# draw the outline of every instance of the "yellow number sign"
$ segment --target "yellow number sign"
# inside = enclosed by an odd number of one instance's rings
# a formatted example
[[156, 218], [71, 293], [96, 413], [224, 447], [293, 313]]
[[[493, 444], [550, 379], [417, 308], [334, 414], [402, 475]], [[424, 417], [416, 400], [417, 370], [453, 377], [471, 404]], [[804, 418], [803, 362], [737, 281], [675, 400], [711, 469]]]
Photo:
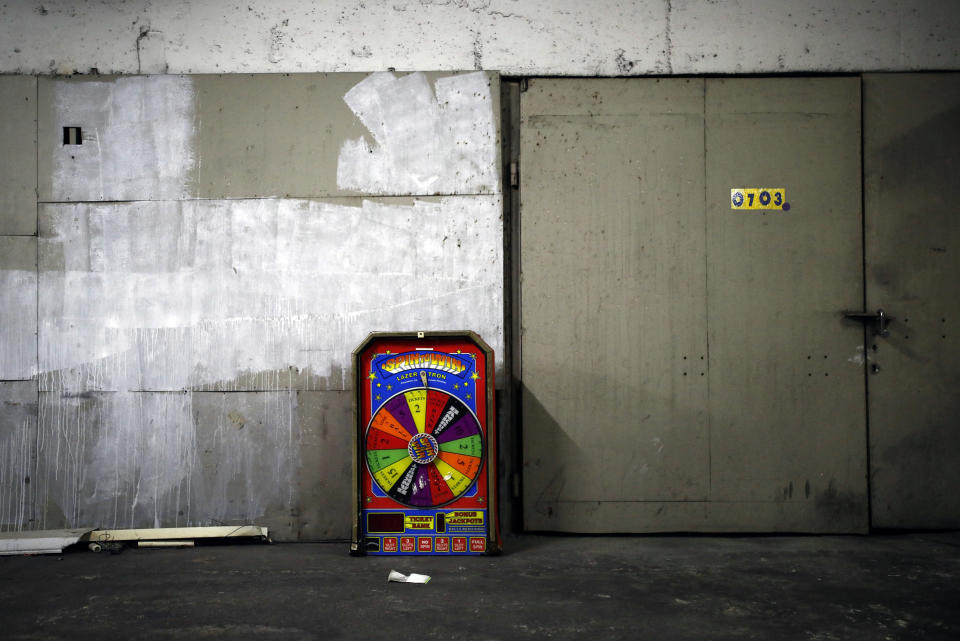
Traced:
[[785, 188], [732, 188], [731, 193], [731, 209], [740, 210], [777, 210], [788, 211], [791, 205], [786, 201]]

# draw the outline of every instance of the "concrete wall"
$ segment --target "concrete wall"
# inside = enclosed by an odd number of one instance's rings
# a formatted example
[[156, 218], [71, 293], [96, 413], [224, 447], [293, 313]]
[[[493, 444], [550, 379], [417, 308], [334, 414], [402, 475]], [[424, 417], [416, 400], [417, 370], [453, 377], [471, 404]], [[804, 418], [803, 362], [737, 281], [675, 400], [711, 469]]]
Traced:
[[[503, 274], [497, 78], [496, 74], [382, 74], [87, 77], [72, 79], [0, 77], [7, 120], [18, 121], [29, 134], [0, 142], [4, 159], [37, 158], [30, 180], [13, 171], [4, 178], [8, 204], [0, 237], [0, 305], [5, 326], [0, 338], [0, 528], [146, 527], [254, 522], [270, 526], [277, 539], [345, 538], [349, 535], [351, 447], [351, 350], [371, 331], [475, 329], [502, 354]], [[63, 127], [80, 126], [83, 144], [64, 144]]]
[[104, 2], [69, 0], [6, 2], [0, 9], [0, 72], [33, 74], [56, 73], [157, 73], [292, 72], [330, 71], [495, 69], [506, 75], [615, 75], [948, 69], [960, 68], [960, 7], [955, 0], [612, 0], [245, 0], [191, 0]]

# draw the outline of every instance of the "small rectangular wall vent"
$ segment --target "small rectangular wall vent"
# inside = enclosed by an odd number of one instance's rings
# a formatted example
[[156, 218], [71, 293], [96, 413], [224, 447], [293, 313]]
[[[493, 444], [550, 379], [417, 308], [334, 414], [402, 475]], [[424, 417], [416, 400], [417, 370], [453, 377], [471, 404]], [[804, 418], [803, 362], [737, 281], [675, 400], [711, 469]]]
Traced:
[[82, 131], [80, 126], [65, 126], [63, 129], [63, 145], [78, 145], [82, 144]]

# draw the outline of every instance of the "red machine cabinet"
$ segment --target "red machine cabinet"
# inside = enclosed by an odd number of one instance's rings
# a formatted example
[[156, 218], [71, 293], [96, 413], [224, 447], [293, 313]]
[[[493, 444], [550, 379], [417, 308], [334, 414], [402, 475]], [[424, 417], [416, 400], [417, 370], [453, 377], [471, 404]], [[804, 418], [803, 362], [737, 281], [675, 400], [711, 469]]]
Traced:
[[371, 333], [353, 352], [355, 394], [354, 465], [354, 508], [351, 553], [385, 555], [469, 555], [498, 553], [501, 549], [496, 494], [496, 440], [494, 390], [494, 353], [474, 331], [447, 332]]

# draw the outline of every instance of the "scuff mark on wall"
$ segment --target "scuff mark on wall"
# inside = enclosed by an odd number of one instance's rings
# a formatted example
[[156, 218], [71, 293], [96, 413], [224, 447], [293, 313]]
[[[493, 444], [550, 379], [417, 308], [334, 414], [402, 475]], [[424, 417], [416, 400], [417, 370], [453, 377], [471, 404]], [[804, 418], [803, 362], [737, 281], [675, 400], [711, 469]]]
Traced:
[[672, 0], [665, 0], [666, 5], [665, 14], [664, 36], [665, 44], [663, 54], [665, 62], [667, 74], [673, 75], [673, 59], [674, 49], [672, 29], [673, 9]]
[[424, 74], [419, 72], [398, 77], [388, 71], [371, 75], [350, 90], [343, 99], [372, 135], [373, 144], [363, 138], [346, 141], [341, 148], [338, 161], [337, 184], [341, 188], [373, 195], [410, 195], [496, 193], [499, 189], [497, 158], [498, 140], [488, 75], [478, 72], [439, 78], [432, 88]]
[[478, 71], [483, 69], [482, 56], [483, 58], [483, 42], [479, 31], [474, 31], [473, 54], [473, 59], [474, 63], [473, 68]]
[[52, 118], [55, 127], [82, 126], [82, 144], [64, 144], [61, 138], [53, 136], [45, 140], [53, 162], [50, 195], [52, 201], [145, 200], [178, 199], [189, 197], [194, 180], [195, 149], [194, 92], [192, 79], [180, 76], [118, 78], [111, 82], [56, 82]]
[[286, 34], [284, 28], [289, 25], [289, 19], [285, 19], [280, 23], [276, 24], [271, 27], [269, 33], [270, 36], [269, 41], [270, 45], [268, 58], [269, 62], [275, 64], [283, 61], [284, 57], [283, 49], [284, 49]]
[[846, 360], [860, 367], [873, 360], [871, 356], [865, 351], [865, 347], [862, 345], [856, 345], [854, 354]]
[[350, 52], [351, 56], [362, 58], [369, 58], [373, 56], [373, 53], [368, 45], [364, 45], [356, 48], [351, 48]]
[[615, 60], [617, 68], [620, 74], [627, 75], [631, 72], [635, 64], [633, 61], [627, 60], [625, 56], [626, 52], [624, 49], [620, 48], [615, 50]]
[[138, 73], [145, 74], [162, 74], [168, 71], [165, 53], [165, 42], [162, 32], [152, 29], [147, 25], [141, 25], [139, 34], [136, 40]]

